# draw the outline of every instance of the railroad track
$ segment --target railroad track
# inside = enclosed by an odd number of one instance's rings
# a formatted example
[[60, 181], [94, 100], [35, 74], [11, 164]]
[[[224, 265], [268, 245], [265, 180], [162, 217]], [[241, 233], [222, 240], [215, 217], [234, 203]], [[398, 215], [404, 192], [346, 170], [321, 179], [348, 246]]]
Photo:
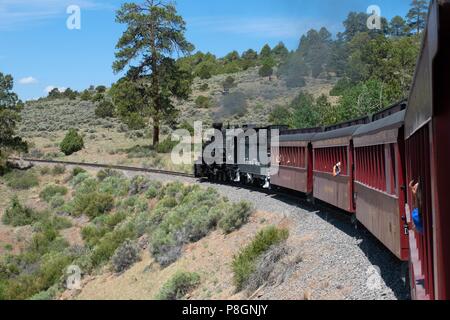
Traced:
[[[332, 213], [340, 220], [347, 220], [356, 225], [356, 221], [352, 219], [351, 222], [348, 216], [344, 211], [332, 207], [320, 201], [315, 201], [314, 204], [310, 203], [307, 198], [301, 197], [298, 193], [283, 189], [284, 190], [272, 189], [268, 190], [249, 185], [235, 185], [232, 183], [209, 182], [215, 185], [224, 185], [234, 187], [241, 189], [245, 189], [267, 195], [278, 195], [290, 200], [292, 205], [298, 206], [300, 203], [302, 207], [306, 206], [315, 210], [325, 210], [328, 212]], [[106, 168], [126, 171], [161, 174], [166, 175], [191, 178], [195, 179], [196, 177], [192, 174], [156, 169], [124, 166], [79, 162], [66, 161], [25, 158], [10, 157], [9, 160], [18, 161], [26, 161], [31, 163], [54, 164], [69, 165], [96, 168]]]
[[151, 173], [161, 174], [181, 177], [196, 178], [193, 174], [171, 171], [157, 169], [147, 168], [132, 167], [119, 165], [115, 165], [101, 164], [81, 162], [66, 161], [54, 160], [46, 160], [26, 158], [9, 158], [10, 160], [17, 161], [26, 161], [31, 163], [54, 164], [68, 165], [89, 167], [96, 168], [106, 168], [127, 171]]

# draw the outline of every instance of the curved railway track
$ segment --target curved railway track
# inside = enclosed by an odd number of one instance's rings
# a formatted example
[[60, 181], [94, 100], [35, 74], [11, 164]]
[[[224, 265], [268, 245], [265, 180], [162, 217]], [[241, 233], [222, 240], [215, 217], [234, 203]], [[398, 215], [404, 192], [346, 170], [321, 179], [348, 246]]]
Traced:
[[15, 161], [24, 161], [32, 163], [53, 164], [80, 166], [96, 168], [106, 168], [127, 171], [141, 172], [161, 174], [182, 177], [195, 178], [194, 174], [179, 172], [156, 169], [125, 166], [119, 165], [97, 164], [96, 163], [76, 162], [70, 161], [48, 160], [37, 159], [25, 158], [10, 158], [10, 160]]

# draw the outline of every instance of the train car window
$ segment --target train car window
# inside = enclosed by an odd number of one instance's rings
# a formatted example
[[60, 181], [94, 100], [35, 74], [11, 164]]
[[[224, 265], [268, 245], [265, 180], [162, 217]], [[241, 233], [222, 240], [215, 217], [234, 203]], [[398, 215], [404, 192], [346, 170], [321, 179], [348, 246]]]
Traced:
[[306, 168], [306, 148], [304, 147], [280, 147], [278, 153], [279, 164], [282, 166], [297, 168]]
[[395, 146], [394, 144], [390, 144], [390, 157], [391, 177], [392, 177], [391, 184], [391, 189], [393, 194], [398, 194], [397, 181], [397, 171], [396, 162], [395, 158], [396, 158]]
[[[314, 170], [320, 172], [333, 173], [333, 167], [340, 162], [341, 164], [341, 171], [340, 175], [348, 175], [348, 150], [346, 146], [342, 147], [334, 147], [315, 149], [314, 152], [315, 161], [314, 164]], [[303, 157], [303, 162], [304, 160], [306, 164], [306, 152]]]
[[387, 191], [386, 164], [385, 150], [384, 145], [376, 145], [378, 146], [360, 147], [355, 149], [356, 165], [356, 174], [355, 178], [357, 182], [378, 190], [385, 192]]

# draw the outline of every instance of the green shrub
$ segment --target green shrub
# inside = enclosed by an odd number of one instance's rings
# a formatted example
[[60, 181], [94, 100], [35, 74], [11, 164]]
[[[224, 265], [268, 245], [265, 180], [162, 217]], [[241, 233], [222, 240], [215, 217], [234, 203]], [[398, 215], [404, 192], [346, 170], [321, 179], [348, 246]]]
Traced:
[[39, 185], [39, 180], [37, 176], [34, 172], [29, 170], [25, 171], [13, 170], [5, 175], [4, 177], [9, 187], [16, 190], [26, 190], [30, 189]]
[[97, 226], [93, 224], [90, 224], [86, 226], [81, 230], [81, 234], [83, 239], [90, 248], [91, 248], [95, 247], [108, 231], [108, 228], [104, 226]]
[[85, 172], [81, 172], [76, 175], [74, 175], [70, 182], [70, 184], [74, 187], [76, 187], [81, 184], [86, 180], [90, 178], [90, 177], [89, 173]]
[[227, 92], [232, 88], [237, 86], [236, 82], [235, 84], [235, 80], [232, 76], [228, 76], [222, 84], [225, 92]]
[[6, 225], [10, 225], [14, 227], [23, 226], [32, 224], [38, 220], [38, 213], [33, 210], [22, 205], [19, 200], [17, 196], [13, 196], [10, 206], [6, 210], [2, 218], [3, 223]]
[[122, 119], [130, 130], [138, 130], [145, 129], [147, 125], [145, 118], [141, 116], [142, 115], [136, 112], [132, 112], [127, 115], [127, 116], [122, 118]]
[[289, 235], [288, 229], [279, 229], [273, 226], [271, 226], [260, 231], [255, 237], [252, 242], [240, 251], [238, 255], [235, 256], [232, 263], [233, 277], [234, 283], [238, 291], [242, 290], [248, 280], [255, 270], [258, 258], [273, 246], [279, 244], [287, 239]]
[[95, 192], [98, 190], [99, 186], [99, 185], [98, 181], [94, 178], [89, 177], [86, 179], [76, 187], [75, 197], [76, 196], [82, 194], [86, 194]]
[[51, 171], [51, 169], [47, 166], [42, 166], [44, 167], [40, 167], [39, 171], [41, 175], [48, 175]]
[[60, 145], [60, 150], [67, 156], [79, 151], [83, 149], [84, 145], [83, 139], [78, 133], [75, 129], [70, 129], [63, 140]]
[[159, 195], [159, 191], [160, 189], [154, 186], [150, 186], [145, 195], [147, 199], [153, 199], [158, 197]]
[[84, 90], [81, 95], [80, 98], [83, 101], [90, 101], [92, 98], [91, 94], [88, 90]]
[[227, 234], [239, 229], [242, 226], [247, 223], [249, 218], [253, 211], [252, 205], [247, 202], [241, 202], [237, 204], [233, 204], [229, 211], [223, 216], [219, 222], [219, 227]]
[[91, 258], [93, 266], [97, 267], [105, 263], [110, 260], [117, 248], [128, 239], [136, 239], [136, 234], [134, 229], [134, 225], [129, 224], [110, 232], [105, 234], [105, 236], [100, 239], [97, 245], [93, 249]]
[[176, 141], [172, 141], [171, 138], [168, 138], [158, 144], [155, 149], [157, 153], [164, 153], [164, 154], [172, 152], [173, 148], [178, 145], [178, 142]]
[[92, 100], [91, 101], [95, 103], [101, 102], [104, 101], [104, 97], [103, 94], [99, 93], [97, 93], [92, 96]]
[[86, 171], [86, 170], [80, 167], [74, 167], [72, 170], [72, 177], [75, 177], [81, 173], [85, 173]]
[[181, 250], [184, 244], [197, 241], [208, 234], [211, 230], [215, 229], [217, 223], [226, 209], [226, 205], [220, 198], [216, 190], [210, 188], [205, 190], [197, 186], [184, 186], [179, 183], [167, 184], [162, 193], [164, 196], [154, 209], [150, 218], [150, 230], [151, 235], [150, 248], [150, 252], [158, 263], [163, 266], [169, 265], [178, 259], [181, 254]]
[[209, 79], [212, 77], [213, 71], [214, 66], [208, 63], [205, 63], [201, 64], [197, 72], [197, 76], [204, 80]]
[[65, 173], [66, 169], [67, 168], [63, 165], [57, 165], [53, 167], [52, 172], [53, 175], [60, 175]]
[[125, 212], [121, 211], [120, 211], [113, 214], [106, 216], [104, 222], [105, 226], [106, 226], [110, 229], [112, 229], [127, 218], [127, 214]]
[[30, 300], [41, 301], [45, 301], [54, 300], [56, 296], [59, 292], [58, 286], [57, 285], [50, 287], [48, 290], [42, 291], [34, 295], [30, 298]]
[[132, 196], [122, 201], [119, 207], [124, 210], [130, 213], [137, 213], [141, 212], [149, 210], [148, 209], [148, 204], [146, 200], [141, 198], [137, 196]]
[[121, 172], [108, 168], [107, 169], [103, 169], [98, 172], [97, 174], [97, 178], [99, 181], [103, 181], [107, 178], [110, 177], [123, 177], [123, 175]]
[[136, 158], [149, 158], [153, 157], [157, 154], [156, 153], [152, 146], [142, 146], [138, 145], [131, 148], [124, 150], [127, 154], [127, 157], [131, 159]]
[[105, 93], [107, 89], [106, 86], [102, 85], [98, 85], [100, 86], [97, 86], [95, 90], [99, 93]]
[[56, 195], [51, 199], [49, 203], [51, 208], [54, 209], [62, 207], [64, 205], [65, 201], [64, 197], [60, 195]]
[[96, 117], [101, 118], [111, 118], [114, 116], [114, 112], [115, 110], [114, 105], [109, 101], [105, 100], [101, 102], [100, 103], [97, 107], [96, 106], [95, 113]]
[[145, 234], [147, 233], [151, 226], [151, 216], [149, 212], [142, 212], [138, 214], [134, 220], [134, 229], [135, 227], [137, 237], [141, 237]]
[[102, 193], [96, 192], [91, 192], [93, 193], [80, 194], [75, 197], [73, 201], [73, 212], [70, 212], [75, 216], [79, 216], [84, 214], [90, 218], [94, 218], [100, 215], [107, 213], [113, 209], [114, 205], [114, 198], [109, 194]]
[[43, 211], [36, 214], [36, 219], [33, 224], [33, 228], [34, 232], [41, 232], [41, 233], [58, 231], [59, 230], [63, 230], [71, 227], [72, 225], [71, 221], [68, 218], [55, 215], [48, 211]]
[[165, 185], [162, 189], [160, 193], [160, 197], [163, 198], [164, 196], [175, 197], [179, 196], [186, 192], [189, 189], [186, 189], [182, 182], [177, 181], [177, 182], [170, 183]]
[[72, 257], [68, 256], [65, 252], [59, 252], [53, 251], [42, 256], [42, 263], [38, 275], [39, 283], [39, 287], [45, 289], [50, 287], [61, 279], [64, 274], [66, 269], [71, 263]]
[[124, 196], [128, 194], [129, 188], [130, 183], [128, 179], [118, 176], [110, 176], [106, 178], [105, 179], [105, 180], [100, 183], [99, 187], [99, 191], [103, 193], [105, 193], [116, 196], [116, 197], [120, 196]]
[[148, 178], [141, 176], [136, 176], [131, 179], [131, 180], [129, 188], [129, 194], [132, 195], [142, 194], [146, 192], [152, 184], [150, 180]]
[[127, 239], [115, 252], [112, 258], [112, 265], [115, 272], [120, 273], [130, 268], [132, 265], [140, 260], [140, 250], [138, 246], [133, 242]]
[[333, 88], [330, 92], [330, 96], [340, 96], [344, 94], [346, 90], [350, 89], [353, 85], [349, 79], [345, 78], [340, 78], [342, 79], [339, 79]]
[[58, 284], [60, 284], [67, 266], [72, 262], [75, 255], [68, 251], [68, 245], [66, 241], [58, 236], [58, 232], [49, 225], [46, 225], [44, 229], [37, 229], [29, 244], [20, 254], [5, 256], [0, 263], [0, 295], [2, 299], [18, 300], [29, 299], [51, 299], [58, 290]]
[[267, 64], [263, 64], [259, 70], [259, 76], [262, 77], [271, 77], [273, 74], [273, 70], [271, 65]]
[[55, 195], [59, 195], [62, 196], [66, 195], [68, 191], [66, 187], [62, 186], [54, 185], [48, 185], [41, 191], [39, 195], [40, 199], [48, 203], [50, 202]]
[[200, 277], [197, 273], [181, 272], [177, 272], [174, 276], [165, 283], [156, 297], [157, 300], [178, 300], [182, 299], [185, 295], [197, 287], [200, 283]]
[[199, 108], [203, 108], [205, 109], [210, 107], [211, 105], [211, 99], [209, 97], [203, 96], [198, 96], [195, 101], [195, 105]]
[[187, 130], [191, 135], [192, 136], [193, 136], [195, 132], [194, 128], [189, 122], [185, 120], [186, 121], [184, 121], [180, 124], [178, 128], [180, 129]]

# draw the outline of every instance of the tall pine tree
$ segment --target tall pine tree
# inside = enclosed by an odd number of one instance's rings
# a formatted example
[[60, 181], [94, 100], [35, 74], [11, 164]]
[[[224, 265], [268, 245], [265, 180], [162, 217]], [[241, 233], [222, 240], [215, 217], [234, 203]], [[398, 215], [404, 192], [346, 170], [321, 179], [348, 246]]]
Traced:
[[407, 16], [407, 21], [410, 28], [417, 31], [417, 33], [419, 33], [423, 30], [425, 29], [428, 9], [429, 4], [427, 0], [413, 0], [411, 4], [411, 8], [408, 13]]
[[[176, 116], [176, 110], [173, 104], [173, 98], [185, 99], [189, 95], [192, 79], [190, 74], [178, 66], [172, 57], [175, 53], [186, 55], [194, 50], [194, 46], [185, 39], [186, 26], [182, 17], [178, 15], [174, 5], [165, 1], [145, 0], [142, 4], [126, 3], [117, 11], [116, 21], [127, 25], [127, 28], [117, 43], [116, 60], [113, 65], [113, 70], [118, 73], [129, 66], [127, 78], [138, 86], [139, 90], [143, 93], [144, 103], [141, 107], [147, 109], [139, 114], [148, 114], [153, 122], [153, 145], [155, 146], [159, 143], [160, 127], [162, 122], [171, 122]], [[132, 65], [136, 60], [138, 65]]]
[[8, 156], [13, 151], [27, 151], [27, 146], [25, 142], [23, 142], [21, 138], [16, 136], [15, 133], [18, 121], [20, 121], [20, 111], [23, 106], [22, 102], [18, 98], [17, 94], [12, 92], [13, 86], [13, 78], [9, 75], [5, 75], [0, 72], [0, 174]]

